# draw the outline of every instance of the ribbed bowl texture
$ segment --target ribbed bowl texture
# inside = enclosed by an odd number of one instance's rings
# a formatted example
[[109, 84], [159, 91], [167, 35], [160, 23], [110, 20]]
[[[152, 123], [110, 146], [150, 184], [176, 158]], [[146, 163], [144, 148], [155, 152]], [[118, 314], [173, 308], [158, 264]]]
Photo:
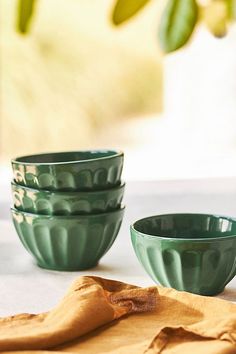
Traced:
[[120, 208], [124, 193], [125, 183], [123, 183], [119, 186], [109, 189], [101, 191], [95, 191], [81, 192], [69, 191], [67, 192], [39, 190], [19, 185], [12, 181], [12, 190], [14, 206], [19, 210], [37, 214], [52, 215], [73, 215], [82, 214], [101, 213], [115, 210]]
[[63, 152], [24, 156], [12, 160], [12, 166], [15, 183], [33, 188], [39, 189], [68, 191], [73, 190], [81, 191], [105, 189], [114, 187], [120, 184], [121, 176], [123, 165], [123, 152], [114, 150], [91, 150], [87, 151]]
[[119, 210], [107, 213], [90, 215], [70, 216], [56, 216], [36, 215], [19, 211], [12, 208], [12, 215], [15, 228], [20, 239], [25, 248], [34, 258], [39, 266], [48, 269], [69, 271], [89, 269], [97, 265], [98, 261], [106, 254], [113, 244], [118, 234], [121, 225], [124, 212], [124, 207]]
[[230, 282], [236, 274], [236, 220], [228, 217], [214, 215], [196, 214], [171, 214], [167, 215], [160, 215], [149, 217], [136, 221], [131, 227], [131, 237], [134, 250], [140, 262], [153, 280], [161, 285], [202, 295], [215, 295], [223, 291], [225, 286]]

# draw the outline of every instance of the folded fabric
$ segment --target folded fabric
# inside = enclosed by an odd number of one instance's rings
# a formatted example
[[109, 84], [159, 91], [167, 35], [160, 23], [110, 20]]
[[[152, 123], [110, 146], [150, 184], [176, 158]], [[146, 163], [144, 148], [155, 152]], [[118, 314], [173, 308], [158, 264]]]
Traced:
[[115, 281], [94, 277], [80, 277], [72, 286], [57, 307], [46, 313], [35, 315], [24, 314], [0, 319], [0, 352], [15, 353], [55, 354], [64, 352], [86, 354], [154, 354], [158, 353], [169, 354], [236, 354], [236, 305], [220, 299], [199, 296], [160, 287], [141, 288]]

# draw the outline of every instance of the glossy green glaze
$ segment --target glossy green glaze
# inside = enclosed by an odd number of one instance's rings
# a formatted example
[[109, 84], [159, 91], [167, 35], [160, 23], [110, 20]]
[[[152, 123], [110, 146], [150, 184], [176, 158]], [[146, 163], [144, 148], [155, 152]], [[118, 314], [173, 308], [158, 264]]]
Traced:
[[14, 205], [18, 210], [39, 214], [48, 215], [70, 215], [100, 213], [119, 209], [123, 198], [125, 183], [122, 183], [120, 186], [101, 191], [75, 192], [77, 191], [67, 192], [39, 190], [19, 185], [12, 181], [12, 190]]
[[94, 267], [105, 253], [109, 250], [116, 238], [120, 228], [124, 212], [124, 208], [108, 213], [78, 216], [54, 216], [36, 215], [19, 211], [12, 208], [12, 215], [14, 224], [18, 235], [22, 243], [26, 249], [35, 259], [39, 266], [48, 269], [69, 271], [82, 270]]
[[63, 191], [73, 190], [86, 191], [91, 189], [95, 190], [110, 188], [120, 184], [120, 180], [123, 166], [123, 153], [119, 151], [103, 150], [67, 152], [52, 153], [37, 155], [33, 155], [21, 157], [12, 160], [12, 165], [14, 176], [14, 180], [19, 184], [30, 187], [35, 188], [51, 190], [65, 190]]
[[139, 220], [131, 226], [131, 237], [133, 246], [136, 254], [139, 260], [147, 272], [155, 282], [159, 282], [161, 285], [202, 295], [215, 295], [223, 291], [224, 288], [236, 274], [236, 220], [230, 218], [212, 215], [196, 214], [171, 214], [165, 215], [153, 216]]

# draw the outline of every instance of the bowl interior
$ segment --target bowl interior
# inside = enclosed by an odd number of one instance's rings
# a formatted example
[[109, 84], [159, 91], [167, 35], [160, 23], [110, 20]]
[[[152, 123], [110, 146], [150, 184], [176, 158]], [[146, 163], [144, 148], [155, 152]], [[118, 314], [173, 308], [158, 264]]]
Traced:
[[52, 153], [50, 153], [34, 155], [25, 156], [16, 158], [13, 162], [27, 163], [38, 164], [45, 164], [73, 162], [83, 161], [97, 159], [106, 158], [121, 154], [122, 153], [114, 150], [89, 150], [87, 151], [62, 152]]
[[229, 218], [215, 215], [197, 214], [169, 214], [167, 215], [160, 215], [148, 217], [140, 220], [134, 223], [133, 228], [137, 231], [143, 234], [165, 238], [184, 239], [198, 239], [219, 238], [236, 235], [236, 220]]

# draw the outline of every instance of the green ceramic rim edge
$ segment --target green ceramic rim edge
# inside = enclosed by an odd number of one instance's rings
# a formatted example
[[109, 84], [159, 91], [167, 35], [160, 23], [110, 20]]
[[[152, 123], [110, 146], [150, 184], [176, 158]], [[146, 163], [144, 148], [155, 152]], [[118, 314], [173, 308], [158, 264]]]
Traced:
[[[42, 166], [47, 165], [45, 166], [55, 165], [74, 164], [78, 163], [81, 164], [100, 160], [104, 160], [111, 159], [116, 157], [120, 157], [124, 156], [124, 155], [123, 151], [119, 150], [105, 150], [100, 149], [102, 150], [88, 150], [68, 151], [53, 152], [47, 153], [37, 154], [20, 156], [13, 159], [11, 161], [12, 164], [27, 165]], [[52, 162], [47, 162], [49, 163], [43, 162], [25, 162], [17, 160], [20, 159], [36, 156], [45, 155], [57, 154], [72, 153], [80, 153], [78, 152], [85, 153], [97, 153], [103, 153], [107, 152], [114, 153], [113, 155], [106, 156], [94, 158], [93, 159], [77, 160], [70, 161]]]
[[67, 191], [69, 192], [59, 190], [57, 191], [53, 190], [53, 191], [43, 189], [39, 189], [33, 188], [18, 184], [13, 179], [11, 182], [12, 187], [18, 189], [23, 189], [27, 191], [36, 192], [41, 192], [49, 195], [57, 195], [61, 196], [66, 195], [72, 196], [78, 193], [81, 196], [89, 194], [90, 195], [94, 194], [98, 195], [104, 193], [104, 192], [107, 193], [120, 190], [124, 189], [126, 184], [124, 181], [121, 181], [121, 184], [112, 188], [111, 187], [106, 189], [98, 190], [78, 191]]
[[107, 215], [114, 214], [122, 212], [124, 212], [125, 208], [125, 205], [122, 205], [119, 209], [108, 212], [92, 214], [88, 214], [68, 215], [54, 215], [36, 214], [30, 213], [19, 210], [13, 207], [10, 208], [12, 213], [15, 213], [23, 215], [27, 217], [37, 218], [48, 219], [71, 219], [86, 218], [90, 218]]
[[191, 213], [172, 213], [168, 214], [161, 214], [149, 216], [141, 219], [136, 220], [133, 224], [130, 225], [130, 230], [134, 232], [141, 237], [149, 239], [153, 239], [166, 240], [174, 242], [180, 242], [178, 241], [187, 242], [189, 241], [194, 242], [203, 242], [216, 241], [220, 242], [226, 239], [236, 238], [236, 234], [233, 234], [229, 236], [212, 237], [208, 238], [204, 237], [192, 238], [178, 238], [166, 237], [155, 235], [151, 235], [143, 233], [139, 231], [135, 228], [135, 224], [140, 221], [144, 221], [144, 220], [156, 217], [161, 217], [178, 215], [195, 216], [207, 216], [211, 217], [222, 218], [232, 222], [236, 223], [236, 219], [232, 217], [225, 216], [216, 214], [211, 214]]

